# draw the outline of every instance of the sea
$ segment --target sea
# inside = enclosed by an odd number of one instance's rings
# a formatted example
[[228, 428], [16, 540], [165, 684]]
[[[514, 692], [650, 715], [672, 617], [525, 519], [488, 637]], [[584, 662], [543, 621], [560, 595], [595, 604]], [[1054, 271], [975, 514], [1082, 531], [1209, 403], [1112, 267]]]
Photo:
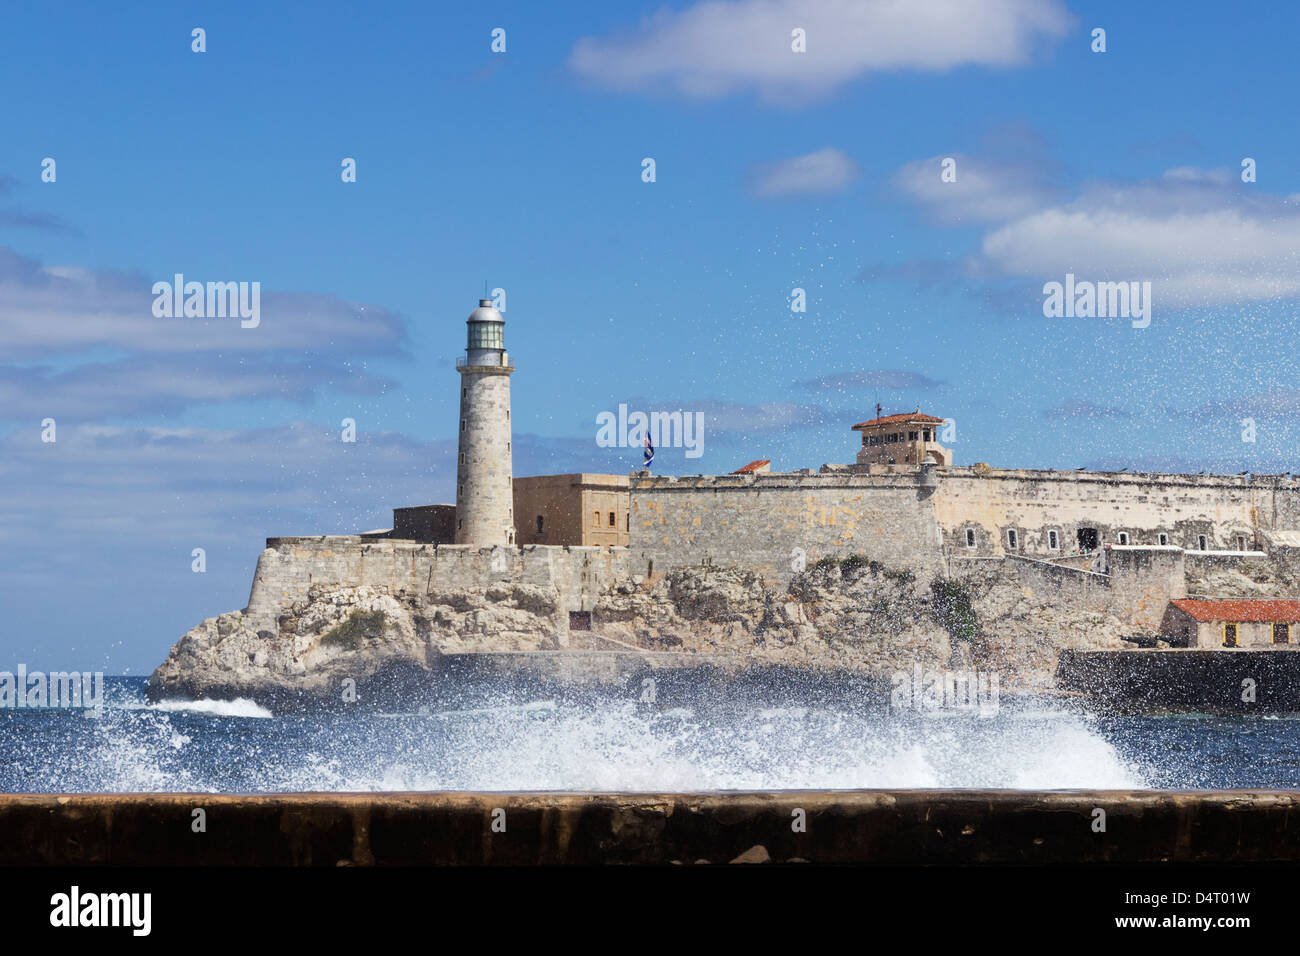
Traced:
[[363, 711], [279, 716], [248, 700], [147, 703], [144, 677], [108, 677], [102, 712], [61, 709], [0, 709], [0, 792], [55, 792], [536, 791], [654, 792], [868, 788], [1155, 789], [1300, 788], [1300, 725], [1295, 717], [1101, 716], [1070, 700], [1004, 697], [995, 715], [939, 715], [814, 703], [658, 707], [619, 698], [575, 700], [513, 694], [449, 708], [422, 705], [407, 712]]

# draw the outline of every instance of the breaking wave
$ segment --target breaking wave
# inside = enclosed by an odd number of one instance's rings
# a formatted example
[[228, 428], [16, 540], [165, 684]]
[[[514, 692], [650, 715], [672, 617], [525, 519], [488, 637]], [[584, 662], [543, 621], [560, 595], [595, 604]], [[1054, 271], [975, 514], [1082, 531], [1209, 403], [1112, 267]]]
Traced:
[[248, 718], [274, 718], [272, 712], [250, 700], [242, 698], [231, 700], [164, 701], [148, 706], [148, 709], [164, 712], [186, 712], [208, 714], [218, 716]]
[[68, 713], [0, 713], [0, 738], [10, 758], [0, 766], [0, 791], [261, 792], [265, 791], [538, 790], [626, 792], [885, 788], [1125, 788], [1163, 785], [1140, 754], [1116, 745], [1092, 718], [1081, 712], [1045, 707], [986, 718], [933, 720], [915, 714], [851, 713], [815, 706], [757, 707], [707, 713], [686, 706], [658, 712], [624, 700], [581, 704], [548, 700], [403, 714], [273, 716], [249, 701], [181, 703], [148, 707], [134, 699], [106, 709], [99, 720], [70, 719]]

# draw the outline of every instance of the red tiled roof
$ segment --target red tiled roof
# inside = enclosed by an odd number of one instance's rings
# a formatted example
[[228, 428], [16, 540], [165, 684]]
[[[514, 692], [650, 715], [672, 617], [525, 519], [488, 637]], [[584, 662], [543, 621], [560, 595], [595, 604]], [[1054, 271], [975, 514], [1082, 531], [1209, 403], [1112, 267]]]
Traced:
[[739, 474], [754, 471], [765, 466], [770, 465], [771, 460], [755, 460], [732, 472], [732, 474]]
[[1186, 612], [1199, 622], [1300, 622], [1300, 600], [1256, 599], [1224, 600], [1204, 600], [1178, 599], [1170, 603]]
[[943, 424], [945, 419], [917, 412], [913, 413], [898, 414], [880, 417], [853, 425], [853, 429], [869, 426], [887, 425], [908, 422], [925, 422]]

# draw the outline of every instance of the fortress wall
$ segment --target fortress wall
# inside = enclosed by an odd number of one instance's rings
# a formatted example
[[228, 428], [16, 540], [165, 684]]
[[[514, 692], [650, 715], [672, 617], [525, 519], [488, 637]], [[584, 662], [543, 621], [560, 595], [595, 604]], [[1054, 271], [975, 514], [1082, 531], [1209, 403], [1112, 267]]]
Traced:
[[[1008, 569], [1014, 573], [1022, 585], [1041, 601], [1061, 607], [1103, 613], [1110, 609], [1114, 598], [1111, 579], [1108, 575], [1017, 556], [1008, 558]], [[961, 562], [953, 562], [955, 571], [964, 563], [977, 567], [987, 565], [987, 561]]]
[[[1129, 532], [1131, 544], [1157, 544], [1159, 531], [1169, 534], [1168, 544], [1190, 549], [1197, 548], [1199, 534], [1207, 535], [1209, 549], [1235, 549], [1237, 534], [1245, 534], [1253, 546], [1257, 531], [1296, 527], [1300, 516], [1300, 485], [1283, 477], [1190, 476], [1146, 474], [1059, 472], [978, 468], [941, 468], [933, 500], [936, 517], [951, 553], [999, 554], [1008, 551], [1007, 530], [1018, 531], [1018, 553], [1049, 556], [1048, 530], [1059, 532], [1062, 552], [1068, 554], [1076, 548], [1079, 528], [1095, 528], [1101, 545], [1116, 543], [1119, 531]], [[976, 532], [976, 549], [967, 550], [965, 532], [968, 527]]]
[[1105, 551], [1106, 568], [1111, 580], [1112, 602], [1109, 612], [1132, 624], [1137, 629], [1149, 632], [1158, 631], [1170, 600], [1187, 597], [1184, 551], [1175, 546], [1112, 547]]
[[760, 572], [770, 581], [788, 581], [801, 559], [809, 565], [822, 557], [860, 553], [896, 567], [907, 567], [923, 578], [941, 570], [940, 538], [926, 490], [913, 475], [866, 476], [862, 475], [753, 474], [678, 478], [637, 478], [632, 481], [630, 548], [634, 572], [663, 571], [710, 562], [719, 565], [740, 565]]
[[629, 573], [627, 549], [542, 546], [488, 548], [469, 545], [435, 545], [388, 539], [369, 539], [356, 536], [318, 536], [267, 539], [267, 547], [259, 557], [246, 613], [272, 622], [286, 605], [305, 599], [312, 585], [356, 587], [370, 584], [419, 595], [450, 589], [482, 590], [494, 584], [524, 584], [557, 589], [562, 606], [570, 610], [591, 610], [601, 589], [613, 580]]
[[[1284, 476], [1202, 476], [1002, 470], [970, 467], [936, 469], [925, 478], [915, 473], [872, 475], [859, 472], [635, 478], [632, 483], [630, 546], [636, 571], [712, 563], [743, 565], [777, 580], [788, 580], [798, 548], [810, 563], [823, 556], [859, 552], [893, 566], [913, 568], [923, 575], [937, 567], [941, 558], [1015, 555], [1042, 558], [1067, 556], [1078, 547], [1077, 531], [1089, 527], [1097, 532], [1099, 549], [1117, 542], [1119, 532], [1128, 532], [1130, 544], [1156, 546], [1162, 531], [1171, 547], [1196, 549], [1203, 533], [1211, 550], [1237, 548], [1237, 535], [1245, 535], [1250, 548], [1278, 529], [1300, 529], [1300, 485]], [[1157, 572], [1156, 590], [1182, 596], [1181, 566]], [[1154, 593], [1113, 595], [1145, 622]], [[1082, 601], [1092, 601], [1087, 587], [1058, 576], [1043, 584]], [[1060, 549], [1050, 551], [1047, 531], [1058, 531]], [[1008, 529], [1018, 532], [1017, 550], [1008, 549]], [[966, 529], [975, 531], [976, 547], [966, 547]]]
[[959, 578], [995, 566], [1012, 574], [1028, 593], [1038, 601], [1060, 607], [1113, 615], [1133, 626], [1136, 631], [1157, 631], [1169, 600], [1187, 595], [1182, 550], [1175, 547], [1130, 547], [1110, 547], [1104, 551], [1107, 574], [1017, 555], [1005, 555], [1001, 558], [952, 556], [949, 561], [950, 574]]

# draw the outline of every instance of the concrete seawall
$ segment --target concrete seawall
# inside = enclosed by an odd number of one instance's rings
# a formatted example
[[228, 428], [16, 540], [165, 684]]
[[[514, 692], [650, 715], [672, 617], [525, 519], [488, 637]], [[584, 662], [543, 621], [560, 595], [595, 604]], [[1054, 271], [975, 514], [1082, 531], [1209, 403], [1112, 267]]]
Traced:
[[1093, 651], [1062, 650], [1057, 664], [1056, 684], [1059, 689], [1079, 693], [1100, 709], [1128, 712], [1193, 711], [1222, 714], [1267, 714], [1300, 712], [1300, 649], [1276, 650], [1206, 650], [1192, 649]]
[[[852, 864], [1246, 863], [1300, 862], [1300, 793], [1272, 791], [1157, 792], [1145, 791], [914, 791], [910, 790], [614, 795], [531, 793], [440, 793], [221, 795], [0, 795], [0, 865], [431, 865], [642, 864], [765, 862]], [[195, 811], [202, 809], [207, 832], [194, 833]], [[1105, 832], [1095, 829], [1104, 810]]]

